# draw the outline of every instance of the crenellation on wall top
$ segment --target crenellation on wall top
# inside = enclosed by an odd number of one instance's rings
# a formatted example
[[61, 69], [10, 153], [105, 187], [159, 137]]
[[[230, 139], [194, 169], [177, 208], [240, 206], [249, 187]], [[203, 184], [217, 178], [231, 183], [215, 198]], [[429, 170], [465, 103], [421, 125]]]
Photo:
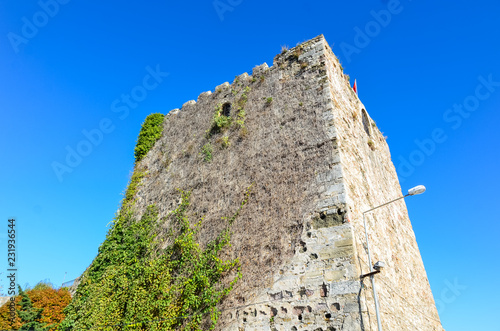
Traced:
[[190, 100], [188, 101], [183, 104], [181, 109], [185, 109], [183, 108], [188, 107], [196, 104], [196, 101], [194, 100]]
[[266, 73], [269, 68], [266, 62], [262, 64], [257, 66], [253, 68], [252, 72], [252, 76], [255, 77], [261, 76], [262, 75]]
[[233, 84], [237, 84], [239, 82], [246, 82], [250, 80], [251, 79], [251, 75], [250, 77], [247, 72], [244, 72], [244, 73], [237, 76], [235, 78], [233, 82]]
[[323, 35], [320, 35], [308, 41], [298, 44], [294, 47], [289, 49], [285, 49], [280, 53], [275, 56], [273, 60], [273, 67], [278, 66], [284, 62], [290, 60], [297, 60], [300, 62], [310, 62], [308, 63], [316, 62], [320, 55], [324, 54], [325, 44], [326, 42]]
[[215, 90], [215, 92], [220, 92], [230, 88], [232, 86], [228, 83], [230, 82], [225, 82], [222, 84], [217, 86]]
[[170, 116], [178, 114], [180, 110], [179, 108], [176, 108], [171, 110], [167, 113], [166, 117], [168, 118]]
[[212, 93], [211, 91], [205, 91], [207, 92], [203, 92], [198, 96], [197, 100], [198, 102], [203, 99], [208, 97], [213, 94]]

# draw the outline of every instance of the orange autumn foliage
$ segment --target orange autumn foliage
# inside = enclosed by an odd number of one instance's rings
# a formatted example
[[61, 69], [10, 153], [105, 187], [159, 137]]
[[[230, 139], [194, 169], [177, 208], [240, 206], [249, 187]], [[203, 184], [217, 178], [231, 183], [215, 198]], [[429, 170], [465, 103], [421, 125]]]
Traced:
[[[35, 308], [43, 308], [41, 322], [54, 327], [49, 330], [56, 330], [57, 325], [65, 318], [63, 310], [68, 305], [71, 300], [70, 292], [66, 289], [53, 289], [50, 285], [41, 283], [36, 286], [32, 289], [26, 291], [27, 294], [32, 301]], [[13, 324], [10, 320], [9, 301], [0, 308], [0, 330], [18, 330], [22, 325], [20, 318], [17, 315]], [[22, 297], [18, 296], [15, 298], [16, 306], [16, 310], [20, 308], [19, 303]]]

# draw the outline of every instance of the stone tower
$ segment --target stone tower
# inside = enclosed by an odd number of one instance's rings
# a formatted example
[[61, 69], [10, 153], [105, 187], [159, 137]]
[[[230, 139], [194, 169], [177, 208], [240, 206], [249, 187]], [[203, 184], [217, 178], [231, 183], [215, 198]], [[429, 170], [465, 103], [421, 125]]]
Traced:
[[[179, 198], [177, 188], [192, 191], [192, 215], [205, 214], [199, 235], [202, 244], [212, 239], [225, 226], [221, 218], [234, 211], [247, 187], [253, 183], [251, 197], [232, 227], [232, 245], [225, 253], [229, 257], [239, 257], [243, 277], [221, 305], [222, 315], [217, 326], [219, 330], [377, 330], [377, 324], [370, 279], [359, 277], [369, 271], [362, 212], [402, 195], [387, 143], [349, 84], [349, 79], [322, 35], [275, 56], [272, 68], [264, 64], [254, 68], [251, 77], [246, 73], [236, 77], [232, 84], [225, 83], [172, 111], [165, 117], [162, 136], [139, 165], [149, 170], [137, 193], [137, 209], [140, 214], [150, 203], [156, 203], [162, 217], [175, 207]], [[402, 199], [367, 216], [367, 223], [373, 261], [385, 261], [386, 267], [376, 277], [383, 330], [443, 330], [405, 205]], [[234, 119], [244, 110], [240, 119], [245, 125], [206, 138], [217, 106]], [[210, 160], [204, 157], [202, 150], [208, 143], [211, 148]]]

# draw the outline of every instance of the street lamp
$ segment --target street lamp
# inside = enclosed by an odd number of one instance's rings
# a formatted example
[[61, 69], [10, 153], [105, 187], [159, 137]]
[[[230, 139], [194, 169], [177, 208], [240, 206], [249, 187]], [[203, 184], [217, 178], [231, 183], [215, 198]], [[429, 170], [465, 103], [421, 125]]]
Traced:
[[369, 276], [371, 280], [373, 291], [377, 321], [378, 329], [380, 331], [382, 331], [381, 321], [380, 317], [379, 306], [378, 298], [376, 290], [375, 285], [374, 275], [380, 272], [380, 271], [385, 265], [383, 262], [379, 261], [374, 265], [372, 265], [371, 256], [369, 245], [369, 241], [367, 232], [366, 219], [365, 215], [367, 213], [396, 201], [403, 199], [406, 197], [421, 194], [425, 192], [426, 188], [422, 185], [419, 185], [410, 189], [409, 189], [407, 194], [383, 204], [363, 212], [363, 219], [366, 239], [368, 255], [368, 260], [370, 268], [370, 272], [360, 276], [363, 278]]

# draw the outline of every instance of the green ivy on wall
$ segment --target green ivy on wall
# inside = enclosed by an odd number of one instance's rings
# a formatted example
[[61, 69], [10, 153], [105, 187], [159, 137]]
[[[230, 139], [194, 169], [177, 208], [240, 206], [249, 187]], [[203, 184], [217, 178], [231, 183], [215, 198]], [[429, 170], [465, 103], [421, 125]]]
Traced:
[[161, 136], [163, 128], [162, 123], [163, 123], [164, 115], [160, 113], [155, 113], [147, 116], [142, 126], [140, 131], [135, 149], [135, 157], [136, 163], [142, 160], [153, 146], [154, 144]]
[[[202, 220], [193, 225], [189, 220], [187, 214], [190, 192], [181, 192], [181, 204], [167, 216], [171, 229], [168, 240], [170, 244], [162, 249], [157, 235], [159, 219], [155, 205], [150, 205], [139, 220], [134, 215], [134, 200], [126, 195], [122, 208], [116, 218], [92, 265], [87, 269], [72, 301], [66, 309], [66, 318], [60, 326], [61, 330], [96, 328], [109, 329], [144, 330], [213, 330], [220, 315], [217, 305], [231, 290], [241, 276], [238, 259], [230, 260], [219, 259], [219, 252], [230, 243], [230, 227], [247, 201], [249, 194], [249, 189], [244, 199], [232, 217], [225, 218], [227, 227], [203, 249], [199, 245], [195, 239]], [[132, 178], [127, 192], [132, 196], [143, 175], [136, 175], [137, 169]], [[233, 271], [232, 279], [226, 282], [221, 282], [223, 276]]]

